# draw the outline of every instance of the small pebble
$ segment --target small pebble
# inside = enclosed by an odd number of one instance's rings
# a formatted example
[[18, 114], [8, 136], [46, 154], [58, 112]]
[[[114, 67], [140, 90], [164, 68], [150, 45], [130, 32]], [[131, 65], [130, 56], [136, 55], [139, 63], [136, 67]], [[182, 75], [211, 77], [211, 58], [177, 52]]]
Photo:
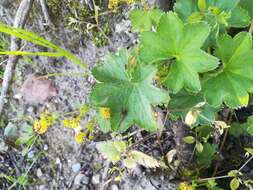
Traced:
[[85, 175], [80, 173], [75, 177], [74, 182], [75, 185], [80, 185], [83, 178], [84, 176], [85, 178]]
[[29, 151], [27, 155], [28, 158], [30, 159], [34, 158], [34, 151]]
[[12, 97], [15, 99], [19, 100], [23, 97], [22, 96], [19, 92], [18, 94], [16, 94]]
[[0, 138], [0, 152], [3, 152], [8, 150], [8, 146], [7, 146], [2, 138]]
[[34, 108], [32, 107], [30, 107], [26, 110], [30, 113], [34, 113]]
[[47, 151], [48, 149], [48, 145], [46, 143], [43, 148], [44, 151]]
[[100, 175], [97, 174], [93, 176], [92, 179], [92, 184], [97, 185], [100, 183]]
[[81, 164], [79, 163], [74, 163], [76, 164], [72, 165], [72, 171], [74, 172], [78, 172], [80, 170], [81, 166]]
[[37, 177], [40, 178], [43, 174], [40, 168], [39, 168], [36, 173]]
[[90, 178], [86, 176], [85, 175], [82, 179], [81, 183], [87, 185], [89, 184]]
[[111, 190], [119, 190], [118, 186], [114, 184], [108, 189]]
[[56, 160], [56, 164], [60, 164], [61, 162], [59, 158], [57, 156]]

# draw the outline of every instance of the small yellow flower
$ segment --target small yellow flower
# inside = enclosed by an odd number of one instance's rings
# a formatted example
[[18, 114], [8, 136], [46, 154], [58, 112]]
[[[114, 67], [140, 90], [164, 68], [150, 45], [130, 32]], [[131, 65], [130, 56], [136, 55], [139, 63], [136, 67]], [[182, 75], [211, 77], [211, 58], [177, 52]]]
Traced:
[[42, 113], [39, 121], [37, 118], [34, 122], [34, 123], [33, 127], [36, 132], [40, 134], [44, 134], [48, 129], [52, 124], [53, 126], [54, 118], [52, 116], [51, 117], [47, 111], [46, 111]]
[[134, 0], [125, 0], [128, 5], [129, 5], [134, 3]]
[[79, 127], [80, 125], [80, 120], [82, 120], [78, 117], [74, 118], [66, 119], [63, 120], [63, 126], [73, 128], [74, 129]]
[[82, 144], [80, 143], [84, 142], [84, 138], [86, 137], [86, 133], [84, 132], [79, 132], [74, 136], [76, 137], [74, 137], [76, 142], [79, 144]]
[[183, 182], [179, 184], [178, 189], [181, 190], [192, 190], [192, 187], [188, 184], [185, 182]]
[[109, 0], [108, 9], [113, 10], [111, 11], [116, 12], [117, 8], [118, 8], [119, 0]]
[[103, 119], [110, 119], [111, 115], [110, 110], [110, 108], [105, 107], [101, 107], [100, 109], [100, 113]]

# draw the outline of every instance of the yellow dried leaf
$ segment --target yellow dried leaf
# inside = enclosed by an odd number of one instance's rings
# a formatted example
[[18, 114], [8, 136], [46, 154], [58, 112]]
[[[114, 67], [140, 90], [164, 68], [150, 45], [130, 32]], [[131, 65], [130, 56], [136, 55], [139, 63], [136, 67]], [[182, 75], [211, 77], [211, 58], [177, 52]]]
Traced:
[[185, 122], [186, 124], [191, 126], [192, 125], [195, 123], [196, 123], [198, 117], [200, 113], [200, 111], [198, 110], [190, 110], [187, 114], [185, 118]]
[[167, 161], [169, 164], [172, 162], [172, 161], [177, 152], [177, 150], [175, 149], [170, 150], [166, 155]]

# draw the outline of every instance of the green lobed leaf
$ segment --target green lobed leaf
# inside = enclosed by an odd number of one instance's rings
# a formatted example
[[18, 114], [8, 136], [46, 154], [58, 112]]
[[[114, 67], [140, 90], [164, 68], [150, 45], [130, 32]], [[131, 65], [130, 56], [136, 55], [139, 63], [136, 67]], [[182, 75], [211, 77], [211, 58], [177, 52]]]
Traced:
[[[202, 10], [200, 10], [198, 4], [198, 0], [177, 0], [174, 6], [174, 11], [179, 14], [180, 18], [181, 18], [186, 21], [187, 19], [192, 13], [200, 11], [204, 11]], [[206, 0], [205, 4], [204, 2], [206, 8], [204, 9], [208, 10], [209, 8], [209, 11], [213, 9], [216, 14], [223, 12], [221, 11], [228, 12], [229, 12], [236, 8], [240, 0], [228, 0], [230, 1], [224, 0]]]
[[[228, 20], [229, 27], [236, 27], [238, 28], [243, 27], [247, 27], [250, 23], [250, 17], [248, 12], [244, 9], [239, 6], [238, 6], [234, 8], [232, 12], [231, 16]], [[253, 5], [253, 2], [252, 3]]]
[[211, 163], [216, 153], [217, 146], [216, 144], [212, 144], [206, 143], [203, 145], [203, 149], [202, 152], [197, 152], [197, 159], [198, 163], [204, 167], [209, 167], [209, 166]]
[[145, 10], [136, 9], [132, 10], [129, 16], [132, 23], [134, 29], [140, 31], [147, 31], [151, 30], [152, 26], [157, 26], [158, 22], [159, 24], [160, 17], [161, 17], [163, 13], [162, 11], [158, 9], [146, 10]]
[[206, 21], [211, 27], [211, 31], [208, 39], [206, 43], [207, 46], [216, 46], [216, 39], [219, 34], [224, 34], [226, 30], [225, 29], [229, 27], [235, 27], [240, 28], [248, 26], [250, 23], [250, 18], [247, 11], [241, 7], [240, 8], [239, 1], [241, 0], [207, 0], [203, 2], [199, 0], [177, 0], [174, 6], [174, 9], [181, 19], [190, 23], [202, 21]]
[[247, 122], [245, 123], [238, 123], [236, 122], [232, 123], [231, 128], [229, 128], [229, 133], [235, 137], [238, 137], [242, 135], [252, 135], [253, 137], [253, 116], [250, 116], [247, 120]]
[[171, 64], [165, 83], [170, 90], [175, 93], [179, 92], [183, 88], [187, 89], [188, 91], [197, 92], [201, 90], [201, 87], [198, 73], [203, 73], [212, 70], [218, 66], [218, 60], [214, 57], [208, 54], [200, 49], [204, 43], [209, 34], [209, 26], [205, 23], [198, 23], [188, 24], [184, 25], [182, 21], [178, 18], [176, 14], [172, 12], [170, 12], [162, 16], [158, 25], [157, 32], [143, 32], [141, 36], [141, 44], [140, 57], [146, 64], [150, 64], [156, 62], [160, 60], [166, 60], [173, 59], [170, 64]]
[[230, 1], [224, 0], [207, 0], [207, 5], [208, 7], [212, 6], [217, 7], [221, 10], [224, 11], [229, 11], [235, 8], [238, 4], [240, 0], [228, 0]]
[[[187, 113], [195, 107], [195, 106], [201, 102], [205, 102], [202, 94], [192, 94], [188, 93], [185, 91], [180, 91], [179, 93], [171, 95], [171, 99], [168, 105], [171, 114], [175, 116], [179, 116], [181, 119], [185, 118]], [[195, 125], [204, 125], [212, 123], [209, 121], [215, 121], [216, 116], [218, 111], [219, 111], [219, 108], [215, 108], [207, 104], [206, 104], [197, 109], [202, 112], [199, 114], [196, 122]]]
[[253, 16], [253, 4], [252, 0], [240, 0], [240, 6], [243, 8], [248, 11], [249, 15], [251, 18], [252, 20]]
[[224, 35], [218, 39], [218, 46], [215, 53], [222, 61], [222, 68], [216, 72], [211, 75], [207, 75], [203, 83], [205, 97], [208, 103], [216, 107], [220, 106], [223, 102], [231, 108], [236, 108], [248, 105], [249, 94], [248, 93], [252, 91], [253, 85], [253, 60], [252, 39], [251, 34], [245, 32], [241, 32], [232, 39], [229, 35]]
[[138, 64], [131, 72], [126, 68], [128, 63], [128, 57], [127, 50], [123, 49], [117, 54], [108, 56], [105, 61], [105, 63], [94, 68], [92, 72], [95, 77], [100, 83], [96, 84], [91, 93], [90, 99], [93, 106], [98, 107], [106, 107], [110, 109], [110, 122], [112, 130], [116, 130], [123, 131], [136, 124], [147, 130], [154, 130], [158, 127], [153, 112], [153, 106], [163, 103], [167, 103], [169, 100], [169, 96], [167, 92], [152, 85], [154, 77], [156, 73], [156, 68], [151, 65], [142, 65]]
[[186, 0], [188, 1], [182, 0], [177, 0], [175, 4], [174, 5], [174, 10], [179, 16], [179, 17], [185, 21], [187, 21], [188, 17], [191, 15], [193, 14], [191, 13], [197, 12], [199, 11], [198, 6], [198, 0]]
[[114, 164], [120, 161], [122, 153], [125, 151], [126, 151], [126, 143], [122, 141], [105, 141], [103, 142], [99, 142], [96, 147], [97, 147], [98, 151], [107, 159], [111, 162], [115, 163]]
[[[186, 21], [191, 14], [195, 12], [202, 11], [204, 10], [200, 10], [198, 6], [198, 0], [177, 0], [174, 6], [174, 8], [175, 12], [179, 14], [180, 18], [181, 18]], [[204, 9], [208, 10], [215, 9], [215, 13], [217, 14], [223, 12], [221, 11], [227, 12], [231, 11], [238, 5], [239, 1], [240, 0], [228, 0], [230, 1], [224, 0], [206, 0], [205, 5], [206, 8]]]
[[105, 133], [107, 133], [111, 131], [112, 129], [111, 130], [111, 125], [110, 120], [102, 117], [101, 114], [96, 114], [96, 119], [102, 132]]

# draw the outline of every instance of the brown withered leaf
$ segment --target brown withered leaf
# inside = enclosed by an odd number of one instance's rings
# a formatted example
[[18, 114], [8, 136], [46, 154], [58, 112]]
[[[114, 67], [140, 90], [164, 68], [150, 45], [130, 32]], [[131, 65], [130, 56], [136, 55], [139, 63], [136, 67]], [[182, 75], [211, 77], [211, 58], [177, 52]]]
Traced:
[[57, 95], [57, 91], [56, 88], [51, 81], [37, 74], [32, 74], [31, 76], [30, 74], [24, 82], [21, 88], [21, 93], [24, 98], [27, 102], [36, 104], [40, 103], [44, 103], [48, 100]]

